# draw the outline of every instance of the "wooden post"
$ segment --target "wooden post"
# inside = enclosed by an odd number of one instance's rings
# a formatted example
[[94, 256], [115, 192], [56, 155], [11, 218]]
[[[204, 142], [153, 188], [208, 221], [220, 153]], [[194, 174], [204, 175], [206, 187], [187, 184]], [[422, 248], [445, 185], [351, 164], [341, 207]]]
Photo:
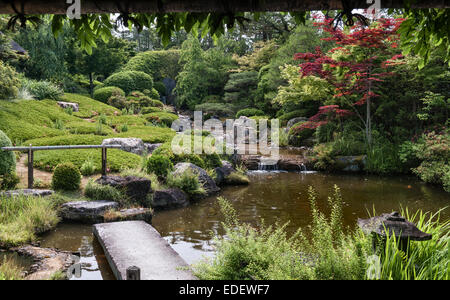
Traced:
[[102, 149], [102, 176], [106, 176], [107, 162], [107, 149], [108, 148], [104, 147]]
[[28, 153], [28, 188], [31, 189], [33, 188], [34, 183], [33, 172], [34, 154], [32, 149], [32, 145], [30, 143], [30, 147]]
[[237, 164], [237, 130], [238, 132], [236, 124], [233, 124], [233, 156], [232, 160], [235, 167]]
[[140, 268], [139, 268], [135, 266], [130, 266], [132, 267], [127, 268], [126, 273], [126, 280], [140, 280], [141, 276], [140, 272]]

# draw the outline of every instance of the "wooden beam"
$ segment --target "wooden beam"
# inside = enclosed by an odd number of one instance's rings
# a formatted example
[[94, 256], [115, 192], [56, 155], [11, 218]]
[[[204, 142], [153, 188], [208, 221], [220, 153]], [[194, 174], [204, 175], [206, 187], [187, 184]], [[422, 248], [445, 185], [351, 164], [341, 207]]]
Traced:
[[[273, 0], [269, 1], [257, 0], [160, 0], [119, 0], [115, 2], [108, 0], [81, 0], [81, 13], [119, 13], [125, 11], [132, 13], [154, 13], [159, 12], [163, 13], [174, 12], [252, 12], [283, 11], [287, 12], [321, 10], [333, 10], [342, 9], [342, 0]], [[0, 14], [15, 14], [14, 5], [16, 10], [25, 14], [66, 14], [67, 8], [71, 5], [66, 3], [66, 0], [0, 0]], [[450, 0], [414, 0], [411, 6], [413, 8], [450, 8]], [[381, 0], [381, 8], [404, 8], [404, 0]], [[367, 8], [369, 5], [366, 0], [354, 0], [354, 8]], [[117, 3], [120, 3], [121, 9]]]

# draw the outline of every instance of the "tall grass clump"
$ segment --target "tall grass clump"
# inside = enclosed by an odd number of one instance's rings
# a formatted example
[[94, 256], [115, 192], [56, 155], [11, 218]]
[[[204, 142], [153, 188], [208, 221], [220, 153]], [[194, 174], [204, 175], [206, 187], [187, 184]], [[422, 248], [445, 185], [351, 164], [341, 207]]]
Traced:
[[95, 183], [92, 179], [90, 179], [87, 184], [84, 190], [84, 195], [92, 200], [108, 200], [113, 201], [120, 202], [124, 200], [124, 196], [122, 192], [115, 188], [111, 186], [107, 185], [103, 185]]
[[10, 247], [17, 246], [21, 244], [34, 241], [37, 234], [47, 231], [56, 226], [59, 221], [56, 209], [50, 198], [32, 197], [21, 196], [11, 197], [0, 196], [0, 246], [5, 248]]
[[328, 203], [331, 209], [331, 215], [327, 217], [317, 209], [315, 192], [311, 187], [309, 193], [313, 222], [309, 229], [309, 236], [299, 230], [289, 238], [285, 229], [287, 225], [263, 226], [257, 229], [247, 224], [240, 224], [236, 217], [236, 213], [228, 201], [222, 198], [218, 200], [226, 220], [223, 224], [225, 231], [225, 237], [216, 238], [217, 254], [212, 262], [205, 261], [195, 265], [195, 273], [202, 279], [222, 279], [231, 280], [254, 279], [268, 280], [293, 279], [364, 279], [365, 275], [367, 254], [370, 247], [370, 241], [365, 237], [356, 233], [344, 234], [342, 222], [342, 201], [339, 188], [335, 185], [334, 194], [328, 198]]
[[14, 263], [12, 259], [7, 259], [7, 257], [2, 258], [4, 259], [0, 259], [0, 281], [3, 280], [20, 280], [22, 279], [22, 275], [23, 269], [18, 266]]
[[167, 177], [167, 185], [171, 187], [175, 187], [180, 189], [187, 193], [188, 195], [193, 196], [203, 196], [207, 194], [202, 184], [199, 180], [198, 175], [189, 169], [184, 172], [180, 174], [175, 174], [169, 173]]
[[381, 258], [380, 262], [381, 266], [380, 279], [385, 280], [450, 280], [450, 220], [442, 221], [440, 217], [442, 210], [435, 213], [425, 213], [420, 210], [413, 213], [409, 212], [408, 209], [401, 209], [401, 214], [409, 221], [415, 223], [420, 230], [427, 233], [432, 234], [432, 239], [428, 241], [415, 242], [411, 241], [406, 254], [398, 248], [398, 239], [393, 235], [386, 239], [386, 244], [384, 250], [379, 253]]

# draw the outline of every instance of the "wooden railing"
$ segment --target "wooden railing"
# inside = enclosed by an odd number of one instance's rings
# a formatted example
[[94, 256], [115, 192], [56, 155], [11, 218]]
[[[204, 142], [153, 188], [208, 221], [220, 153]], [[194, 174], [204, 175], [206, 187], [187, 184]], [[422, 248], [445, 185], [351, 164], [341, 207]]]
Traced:
[[31, 143], [28, 147], [24, 146], [18, 147], [4, 147], [0, 148], [3, 151], [17, 151], [22, 152], [26, 151], [28, 154], [28, 188], [33, 188], [34, 181], [33, 174], [34, 151], [55, 150], [60, 150], [83, 149], [102, 149], [102, 175], [106, 175], [107, 165], [107, 148], [121, 148], [121, 145], [75, 145], [53, 146], [32, 146]]

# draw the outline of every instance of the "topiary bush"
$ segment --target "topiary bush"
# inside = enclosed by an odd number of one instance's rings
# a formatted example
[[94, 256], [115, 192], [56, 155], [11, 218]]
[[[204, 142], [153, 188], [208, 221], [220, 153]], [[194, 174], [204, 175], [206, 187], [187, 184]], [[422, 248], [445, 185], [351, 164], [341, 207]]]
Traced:
[[254, 108], [248, 108], [240, 110], [236, 113], [236, 118], [238, 118], [241, 116], [251, 117], [254, 116], [263, 116], [265, 113], [261, 110]]
[[147, 173], [151, 174], [152, 173], [156, 174], [158, 177], [162, 177], [162, 178], [166, 177], [169, 172], [173, 170], [174, 167], [172, 163], [168, 157], [160, 155], [157, 155], [153, 154], [147, 161]]
[[4, 63], [0, 59], [0, 99], [5, 99], [14, 98], [17, 96], [18, 90], [20, 83], [17, 72], [11, 67]]
[[107, 103], [108, 99], [115, 93], [117, 94], [117, 93], [123, 96], [125, 96], [125, 93], [121, 88], [112, 86], [107, 86], [109, 87], [103, 87], [95, 90], [93, 96], [93, 98], [104, 103]]
[[52, 181], [52, 188], [55, 190], [59, 190], [72, 191], [80, 189], [81, 178], [81, 174], [78, 168], [74, 164], [70, 163], [63, 163], [56, 166], [53, 176]]
[[151, 76], [140, 71], [124, 71], [118, 72], [113, 74], [107, 78], [104, 82], [104, 86], [113, 86], [121, 88], [127, 95], [133, 91], [139, 91], [143, 92], [145, 90], [152, 90], [153, 86], [153, 80]]
[[143, 114], [147, 114], [155, 112], [161, 112], [163, 111], [159, 108], [155, 107], [145, 107], [141, 109], [140, 113]]
[[153, 122], [157, 119], [155, 118], [159, 119], [159, 122], [169, 127], [171, 127], [172, 123], [179, 118], [178, 117], [178, 116], [174, 114], [166, 112], [153, 112], [155, 113], [150, 113], [145, 115], [144, 117], [150, 122]]
[[[14, 153], [11, 151], [4, 151], [0, 150], [0, 175], [3, 175], [8, 174], [15, 170], [16, 166], [16, 162]], [[0, 130], [0, 147], [11, 147], [12, 145], [11, 141], [8, 137], [4, 132]]]
[[147, 89], [146, 89], [142, 92], [147, 96], [153, 99], [160, 99], [160, 94], [157, 89], [153, 88], [151, 90]]

